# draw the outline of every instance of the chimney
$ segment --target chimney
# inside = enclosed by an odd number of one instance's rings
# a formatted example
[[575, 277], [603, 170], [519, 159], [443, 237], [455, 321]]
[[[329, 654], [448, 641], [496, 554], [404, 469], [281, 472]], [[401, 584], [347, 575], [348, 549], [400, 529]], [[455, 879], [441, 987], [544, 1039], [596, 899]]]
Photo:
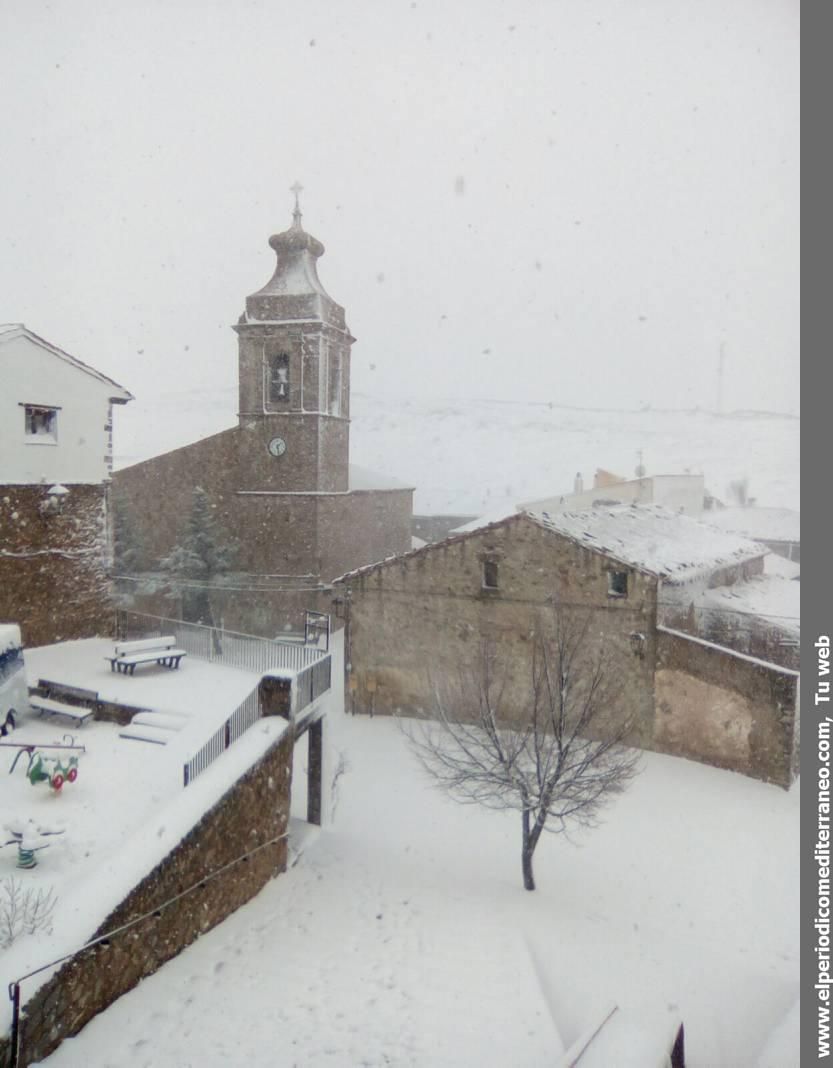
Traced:
[[582, 493], [584, 488], [583, 483], [583, 479], [580, 472], [576, 474], [574, 481], [574, 493], [578, 494]]

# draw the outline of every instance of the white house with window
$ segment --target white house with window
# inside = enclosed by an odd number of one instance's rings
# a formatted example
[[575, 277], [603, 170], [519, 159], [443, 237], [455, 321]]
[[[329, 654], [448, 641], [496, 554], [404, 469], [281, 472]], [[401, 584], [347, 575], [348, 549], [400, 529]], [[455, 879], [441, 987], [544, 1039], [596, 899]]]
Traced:
[[100, 483], [110, 477], [112, 457], [112, 405], [126, 403], [133, 398], [128, 391], [110, 379], [19, 324], [0, 325], [0, 420], [0, 482], [21, 484], [62, 483], [66, 485]]
[[19, 324], [0, 325], [0, 574], [0, 621], [20, 624], [26, 644], [37, 644], [95, 633], [109, 610], [107, 570], [111, 543], [108, 510], [108, 490], [112, 469], [113, 405], [128, 403], [133, 396], [116, 382]]

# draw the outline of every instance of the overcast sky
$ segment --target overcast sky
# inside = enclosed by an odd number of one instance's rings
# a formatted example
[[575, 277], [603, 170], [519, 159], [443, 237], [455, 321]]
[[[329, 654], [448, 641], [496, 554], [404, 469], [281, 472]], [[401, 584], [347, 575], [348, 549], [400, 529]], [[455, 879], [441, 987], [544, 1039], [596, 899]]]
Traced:
[[274, 270], [268, 236], [290, 225], [293, 181], [303, 183], [304, 226], [327, 246], [318, 270], [328, 293], [345, 307], [355, 344], [353, 389], [395, 396], [543, 399], [575, 405], [716, 407], [720, 345], [725, 351], [724, 406], [798, 411], [798, 3], [793, 0], [317, 0], [20, 3], [0, 0], [0, 69], [3, 73], [0, 321], [19, 321], [120, 381], [145, 402], [162, 390], [230, 385], [236, 377], [236, 337], [229, 327]]

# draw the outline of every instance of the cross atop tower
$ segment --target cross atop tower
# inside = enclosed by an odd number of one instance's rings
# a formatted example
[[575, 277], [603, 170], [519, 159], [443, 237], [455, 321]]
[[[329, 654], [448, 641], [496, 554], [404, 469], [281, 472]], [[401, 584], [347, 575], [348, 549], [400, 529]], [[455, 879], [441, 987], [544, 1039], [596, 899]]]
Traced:
[[299, 197], [304, 188], [297, 180], [289, 190], [294, 194], [295, 200], [295, 204], [293, 212], [293, 219], [294, 223], [297, 227], [301, 227], [301, 213]]

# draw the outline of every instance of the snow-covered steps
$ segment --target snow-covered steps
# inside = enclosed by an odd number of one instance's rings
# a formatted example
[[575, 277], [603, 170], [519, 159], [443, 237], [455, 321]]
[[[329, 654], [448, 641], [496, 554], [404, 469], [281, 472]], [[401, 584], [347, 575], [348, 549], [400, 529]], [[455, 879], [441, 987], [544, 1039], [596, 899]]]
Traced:
[[29, 696], [29, 707], [42, 715], [60, 715], [70, 718], [81, 725], [94, 716], [94, 709], [83, 706], [72, 705], [46, 697]]
[[162, 730], [173, 731], [179, 731], [188, 723], [190, 717], [181, 713], [175, 713], [147, 711], [135, 714], [131, 721], [131, 726], [141, 726], [156, 727]]
[[165, 745], [172, 739], [175, 733], [168, 729], [158, 727], [146, 726], [139, 724], [131, 724], [119, 731], [119, 736], [126, 739], [142, 741]]
[[187, 714], [178, 712], [158, 712], [151, 710], [146, 710], [133, 715], [131, 722], [119, 732], [120, 737], [136, 740], [151, 742], [158, 744], [166, 744], [190, 722], [191, 718]]

